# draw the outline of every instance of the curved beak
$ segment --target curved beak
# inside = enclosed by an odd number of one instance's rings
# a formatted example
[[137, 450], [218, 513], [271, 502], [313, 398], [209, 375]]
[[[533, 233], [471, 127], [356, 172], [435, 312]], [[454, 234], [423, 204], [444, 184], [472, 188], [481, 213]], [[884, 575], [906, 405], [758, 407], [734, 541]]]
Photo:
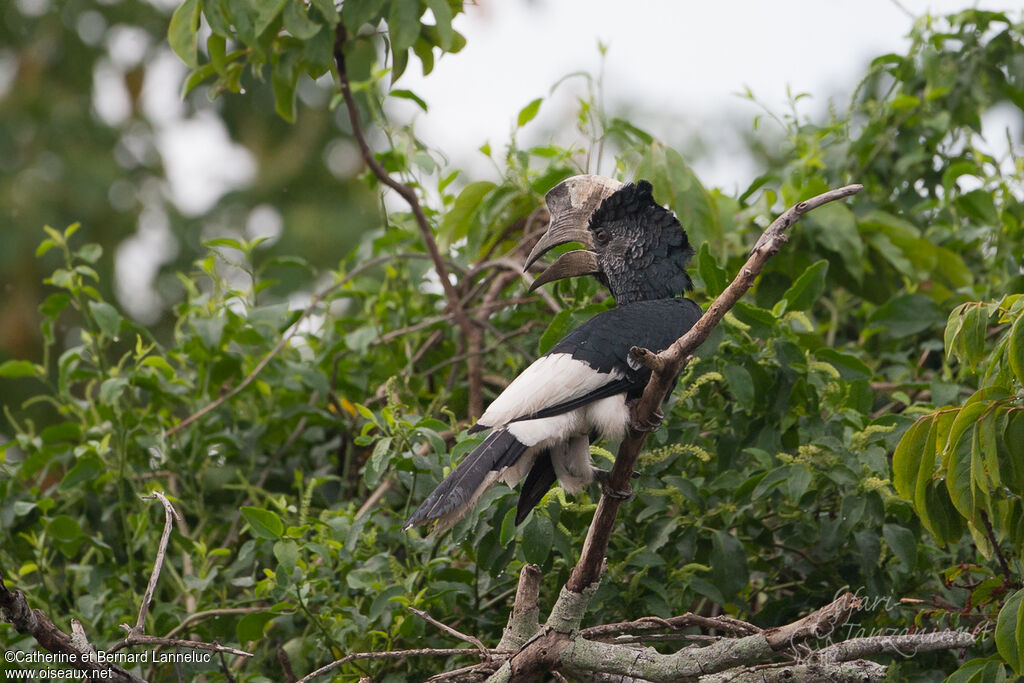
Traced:
[[[533, 248], [524, 265], [525, 271], [543, 255], [554, 247], [569, 242], [578, 242], [589, 248], [594, 247], [588, 227], [590, 217], [606, 198], [622, 187], [622, 183], [606, 177], [595, 175], [579, 175], [564, 180], [549, 191], [545, 197], [550, 215], [549, 229]], [[580, 275], [600, 273], [595, 255], [590, 251], [577, 250], [564, 254], [538, 277], [531, 287], [531, 291], [542, 284], [555, 280]]]
[[550, 266], [541, 273], [528, 288], [530, 292], [544, 284], [557, 280], [580, 275], [600, 274], [600, 270], [596, 255], [592, 251], [582, 250], [573, 250], [563, 254]]

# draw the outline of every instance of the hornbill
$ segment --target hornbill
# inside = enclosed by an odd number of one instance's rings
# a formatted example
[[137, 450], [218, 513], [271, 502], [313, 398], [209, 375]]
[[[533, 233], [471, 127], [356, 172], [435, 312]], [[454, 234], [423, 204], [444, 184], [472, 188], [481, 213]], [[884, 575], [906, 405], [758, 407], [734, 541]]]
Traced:
[[[606, 490], [607, 473], [592, 466], [588, 444], [598, 436], [619, 440], [632, 421], [632, 401], [641, 395], [651, 373], [628, 354], [633, 345], [661, 351], [690, 329], [702, 315], [695, 301], [678, 296], [693, 286], [685, 268], [693, 252], [685, 232], [672, 212], [653, 201], [651, 183], [622, 184], [595, 176], [576, 176], [551, 189], [546, 198], [551, 214], [550, 228], [528, 258], [526, 268], [553, 246], [575, 240], [591, 249], [566, 252], [534, 281], [531, 289], [551, 280], [592, 273], [610, 290], [618, 305], [577, 327], [522, 372], [490, 405], [470, 432], [492, 429], [491, 434], [448, 475], [406, 521], [404, 528], [437, 520], [436, 532], [451, 528], [498, 479], [512, 486], [525, 478], [518, 501], [516, 523], [520, 523], [556, 480], [571, 495], [597, 480], [608, 494], [626, 497], [629, 493]], [[655, 425], [635, 424], [636, 428], [651, 429]]]

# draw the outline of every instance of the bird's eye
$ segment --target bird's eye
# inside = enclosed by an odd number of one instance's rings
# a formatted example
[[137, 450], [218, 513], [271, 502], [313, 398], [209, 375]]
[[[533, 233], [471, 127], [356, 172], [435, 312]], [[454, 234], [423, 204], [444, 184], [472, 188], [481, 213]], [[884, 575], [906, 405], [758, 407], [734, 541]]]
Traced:
[[604, 244], [608, 242], [609, 238], [606, 229], [600, 228], [595, 231], [594, 236], [595, 240], [600, 244]]

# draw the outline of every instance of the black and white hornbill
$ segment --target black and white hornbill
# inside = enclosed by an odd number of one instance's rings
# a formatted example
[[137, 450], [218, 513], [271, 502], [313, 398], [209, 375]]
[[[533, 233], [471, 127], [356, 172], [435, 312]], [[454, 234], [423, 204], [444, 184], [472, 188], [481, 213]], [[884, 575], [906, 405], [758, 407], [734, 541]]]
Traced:
[[606, 473], [592, 466], [588, 444], [599, 435], [614, 440], [621, 438], [632, 420], [631, 401], [641, 395], [651, 371], [631, 360], [630, 347], [639, 346], [657, 351], [667, 347], [697, 322], [702, 311], [694, 301], [678, 296], [693, 286], [685, 268], [693, 252], [685, 232], [672, 212], [655, 203], [647, 181], [624, 185], [596, 176], [576, 176], [553, 188], [546, 198], [551, 214], [551, 226], [528, 258], [527, 267], [554, 246], [575, 240], [591, 249], [566, 252], [538, 277], [531, 288], [556, 279], [591, 273], [609, 288], [618, 305], [580, 325], [523, 371], [490, 405], [471, 431], [491, 429], [491, 434], [448, 475], [406, 521], [405, 528], [437, 520], [436, 531], [443, 531], [459, 520], [498, 479], [512, 486], [523, 480], [515, 523], [521, 522], [557, 479], [566, 493], [575, 493], [595, 480], [604, 483]]

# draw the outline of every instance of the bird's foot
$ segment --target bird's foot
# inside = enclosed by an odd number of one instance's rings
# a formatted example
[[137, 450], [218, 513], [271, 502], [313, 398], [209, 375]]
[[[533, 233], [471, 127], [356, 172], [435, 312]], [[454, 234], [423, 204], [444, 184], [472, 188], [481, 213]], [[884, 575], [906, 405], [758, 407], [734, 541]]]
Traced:
[[642, 432], [654, 432], [660, 427], [664, 419], [664, 414], [660, 408], [656, 408], [650, 420], [641, 420], [637, 414], [637, 410], [640, 402], [639, 399], [633, 401], [630, 407], [631, 423], [632, 429]]
[[[610, 483], [610, 472], [595, 467], [593, 469], [595, 480], [599, 485], [604, 495], [617, 500], [625, 501], [629, 500], [634, 496], [631, 488], [628, 484], [624, 490], [613, 488]], [[631, 474], [633, 479], [639, 477], [639, 473], [635, 471]]]

